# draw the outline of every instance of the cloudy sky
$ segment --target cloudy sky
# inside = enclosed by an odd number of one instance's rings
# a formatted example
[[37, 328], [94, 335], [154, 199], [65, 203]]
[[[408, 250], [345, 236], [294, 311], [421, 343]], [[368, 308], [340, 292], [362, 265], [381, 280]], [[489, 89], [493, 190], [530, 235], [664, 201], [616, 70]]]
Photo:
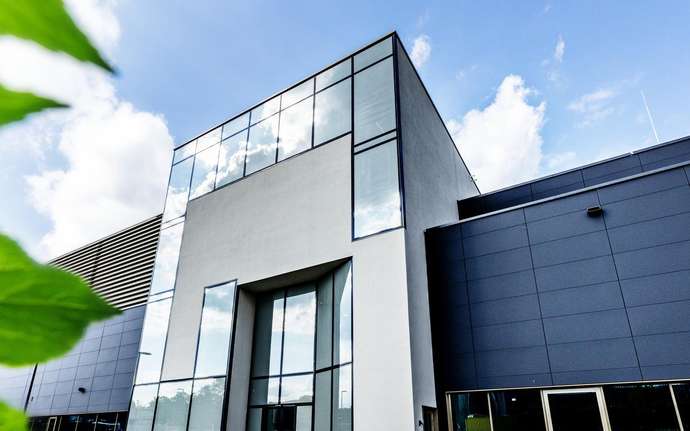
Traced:
[[171, 148], [393, 29], [399, 32], [482, 192], [657, 143], [645, 105], [646, 100], [661, 142], [690, 135], [690, 26], [690, 2], [511, 1], [499, 2], [444, 1], [391, 3], [366, 1], [330, 2], [270, 1], [66, 0], [73, 16], [120, 72], [116, 77], [21, 41], [0, 36], [0, 82], [15, 89], [30, 90], [71, 104], [71, 109], [36, 115], [21, 123], [0, 129], [0, 229], [19, 239], [39, 259], [52, 257], [160, 212], [171, 155]]

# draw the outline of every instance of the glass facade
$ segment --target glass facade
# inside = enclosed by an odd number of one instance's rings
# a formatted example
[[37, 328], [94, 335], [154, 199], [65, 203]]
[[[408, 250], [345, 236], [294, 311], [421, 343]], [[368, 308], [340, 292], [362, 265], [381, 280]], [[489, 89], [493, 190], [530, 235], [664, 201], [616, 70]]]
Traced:
[[27, 430], [34, 431], [125, 431], [128, 418], [128, 412], [108, 412], [106, 413], [92, 414], [70, 415], [43, 417], [34, 417], [29, 420]]
[[299, 429], [310, 430], [352, 430], [352, 334], [351, 329], [352, 297], [351, 264], [347, 263], [317, 282], [259, 295], [257, 299], [255, 319], [252, 373], [247, 422], [249, 429], [261, 430], [289, 422]]
[[196, 378], [214, 376], [225, 375], [227, 371], [232, 331], [236, 283], [232, 282], [210, 287], [205, 289], [204, 301], [201, 320], [197, 356], [194, 375]]

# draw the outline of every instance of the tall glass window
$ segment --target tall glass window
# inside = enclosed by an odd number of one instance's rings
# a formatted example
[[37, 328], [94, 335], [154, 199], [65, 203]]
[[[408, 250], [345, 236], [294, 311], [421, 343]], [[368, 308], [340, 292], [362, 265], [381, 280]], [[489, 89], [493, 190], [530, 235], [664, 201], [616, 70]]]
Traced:
[[195, 370], [195, 377], [203, 377], [225, 375], [227, 371], [229, 353], [232, 330], [236, 282], [231, 282], [205, 289], [204, 300], [201, 319], [199, 340]]
[[198, 431], [221, 430], [222, 411], [225, 385], [225, 378], [217, 378], [201, 379], [195, 380], [193, 384], [192, 399], [188, 431]]
[[612, 431], [643, 430], [680, 430], [671, 394], [667, 384], [639, 384], [637, 385], [616, 385], [604, 387], [604, 393]]
[[312, 138], [313, 97], [308, 98], [280, 112], [280, 135], [278, 149], [278, 160], [281, 161], [295, 154], [305, 151], [311, 147]]
[[151, 431], [154, 415], [156, 400], [158, 389], [158, 384], [135, 386], [131, 399], [127, 429], [130, 431]]
[[184, 215], [185, 213], [189, 192], [191, 176], [194, 158], [188, 158], [172, 166], [171, 171], [170, 179], [167, 192], [165, 207], [163, 218], [163, 222], [165, 222]]
[[160, 233], [158, 246], [150, 291], [150, 296], [173, 289], [176, 277], [176, 273], [183, 231], [185, 223], [181, 222], [161, 230]]
[[341, 62], [321, 73], [316, 77], [316, 91], [321, 90], [343, 79], [351, 74], [351, 61], [349, 58]]
[[153, 431], [185, 431], [187, 424], [187, 418], [190, 402], [192, 383], [191, 379], [186, 381], [180, 381], [161, 383], [159, 387], [158, 400], [154, 423]]
[[314, 113], [314, 144], [315, 146], [347, 133], [351, 130], [351, 79], [347, 79], [316, 94]]
[[243, 131], [226, 139], [221, 142], [218, 163], [216, 182], [216, 187], [222, 186], [243, 177], [247, 140], [247, 131]]
[[387, 229], [402, 226], [401, 204], [398, 177], [397, 144], [395, 140], [380, 145], [355, 154], [354, 169], [354, 234], [355, 238], [369, 235]]
[[211, 146], [218, 143], [221, 139], [221, 133], [222, 127], [218, 127], [203, 135], [197, 139], [197, 145], [196, 152], [198, 153]]
[[231, 136], [232, 136], [245, 129], [249, 126], [249, 111], [232, 120], [226, 123], [222, 127], [222, 133], [221, 137], [223, 141], [224, 140]]
[[470, 431], [486, 431], [491, 429], [488, 402], [486, 393], [474, 392], [476, 393], [456, 394], [450, 395], [449, 400], [452, 417], [452, 424], [451, 426], [453, 430]]
[[355, 124], [354, 136], [355, 145], [396, 128], [395, 101], [393, 59], [389, 58], [355, 75], [354, 100], [354, 112]]
[[213, 190], [215, 183], [216, 172], [219, 152], [219, 145], [215, 145], [196, 154], [194, 164], [189, 200], [200, 196]]
[[523, 430], [544, 431], [545, 427], [541, 396], [539, 390], [516, 390], [512, 391], [507, 391], [493, 392], [489, 394], [491, 406], [493, 430], [498, 431]]
[[275, 115], [249, 128], [249, 138], [247, 146], [245, 174], [247, 175], [262, 169], [275, 163], [276, 159], [276, 150], [279, 122], [279, 116]]
[[356, 72], [381, 59], [392, 54], [393, 47], [392, 46], [392, 37], [379, 42], [362, 52], [354, 56], [354, 68]]
[[143, 324], [139, 360], [136, 376], [136, 384], [156, 382], [159, 380], [161, 371], [164, 350], [166, 338], [172, 298], [167, 298], [147, 305], [145, 319]]

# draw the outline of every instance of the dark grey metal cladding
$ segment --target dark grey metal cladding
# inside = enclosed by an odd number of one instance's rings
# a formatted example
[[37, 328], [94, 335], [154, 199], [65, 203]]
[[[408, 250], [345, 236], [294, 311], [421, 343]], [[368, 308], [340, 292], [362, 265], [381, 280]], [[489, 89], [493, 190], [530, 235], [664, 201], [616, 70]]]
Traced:
[[[27, 413], [31, 416], [40, 416], [91, 413], [115, 411], [126, 411], [129, 407], [133, 378], [138, 353], [145, 306], [126, 309], [122, 314], [106, 321], [93, 324], [89, 327], [81, 341], [64, 357], [38, 366], [29, 401]], [[79, 387], [84, 388], [85, 392], [80, 392]]]
[[465, 199], [458, 202], [460, 218], [463, 219], [554, 196], [637, 174], [685, 162], [690, 160], [690, 136], [677, 140], [617, 157], [580, 168], [486, 194]]
[[[433, 335], [436, 365], [443, 370], [437, 383], [440, 391], [647, 380], [690, 378], [690, 230], [690, 183], [686, 165], [656, 172], [582, 192], [427, 231]], [[585, 210], [592, 205], [602, 205], [603, 215], [591, 218]], [[464, 348], [454, 355], [449, 346], [460, 346]], [[592, 168], [591, 178], [605, 174]], [[453, 259], [444, 257], [445, 250], [454, 252]], [[454, 304], [448, 299], [457, 297], [465, 299]], [[439, 283], [439, 276], [453, 283]], [[616, 169], [629, 169], [621, 162]]]

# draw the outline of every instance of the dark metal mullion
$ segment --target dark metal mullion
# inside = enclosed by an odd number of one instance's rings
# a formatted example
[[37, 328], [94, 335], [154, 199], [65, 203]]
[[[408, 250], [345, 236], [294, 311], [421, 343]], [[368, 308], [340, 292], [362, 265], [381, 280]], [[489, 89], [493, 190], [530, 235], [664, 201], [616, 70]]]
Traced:
[[393, 128], [388, 131], [378, 134], [361, 142], [358, 142], [354, 144], [355, 147], [367, 144], [369, 142], [382, 137], [391, 133], [396, 133], [397, 136], [397, 128]]
[[333, 403], [334, 383], [333, 385], [335, 366], [334, 367], [335, 357], [334, 353], [335, 347], [335, 297], [336, 299], [335, 290], [335, 270], [330, 274], [331, 280], [332, 302], [331, 306], [332, 310], [331, 347], [331, 359], [330, 382], [330, 403], [329, 407], [330, 411], [330, 427], [332, 431], [334, 424], [334, 408]]
[[[351, 401], [350, 416], [351, 431], [354, 429], [354, 364], [353, 366], [354, 358], [354, 344], [353, 340], [354, 336], [354, 272], [352, 259], [349, 263], [350, 281], [350, 301], [351, 299], [350, 308], [351, 306], [350, 313], [351, 316], [350, 321], [351, 326], [350, 329], [351, 334], [350, 343], [350, 380], [351, 388], [350, 393]], [[346, 363], [340, 366], [348, 365]]]
[[191, 411], [193, 403], [194, 393], [194, 388], [196, 380], [195, 379], [191, 379], [191, 387], [189, 395], [189, 405], [187, 410], [186, 421], [184, 430], [188, 430], [191, 417]]
[[[360, 69], [356, 71], [354, 71], [354, 63], [353, 66], [353, 75], [359, 74], [360, 73], [394, 56], [395, 54], [395, 40], [393, 40], [392, 43], [393, 45], [391, 54], [389, 54]], [[353, 64], [354, 62], [354, 55], [353, 57]]]
[[354, 74], [354, 55], [351, 56], [350, 67], [351, 69], [350, 74], [352, 78], [350, 99], [351, 105], [351, 152], [351, 167], [350, 165], [351, 173], [351, 239], [355, 240], [355, 219], [354, 215], [355, 209], [355, 170], [354, 147], [356, 137], [355, 110], [356, 103], [355, 98], [355, 92], [356, 80]]
[[315, 87], [315, 77], [314, 79], [314, 84], [312, 93], [310, 97], [312, 97], [312, 108], [311, 129], [311, 143], [310, 148], [314, 148], [315, 146], [315, 135], [314, 137], [315, 129], [315, 102], [316, 98]]
[[[228, 404], [230, 389], [230, 381], [232, 377], [232, 365], [234, 357], [234, 349], [237, 319], [237, 315], [239, 296], [239, 288], [237, 280], [235, 280], [235, 298], [233, 306], [233, 313], [232, 332], [230, 342], [228, 360], [224, 385], [224, 393], [223, 402], [221, 410], [221, 430], [225, 430], [227, 426]], [[252, 364], [250, 361], [250, 367]]]
[[247, 128], [247, 133], [245, 145], [244, 159], [243, 166], [242, 177], [243, 179], [246, 175], [247, 158], [248, 152], [248, 146], [250, 142], [249, 140], [251, 135], [250, 130], [252, 126], [251, 121], [252, 114], [250, 110], [249, 113], [249, 118], [248, 120], [249, 124]]
[[[281, 326], [281, 345], [279, 373], [280, 373], [279, 380], [278, 396], [278, 400], [277, 404], [281, 406], [282, 386], [282, 376], [283, 366], [284, 350], [285, 328], [286, 307], [287, 299], [287, 289], [285, 289], [283, 293], [283, 310]], [[270, 355], [269, 357], [269, 371], [270, 369]], [[268, 383], [270, 384], [270, 380]]]
[[[283, 114], [282, 106], [280, 106], [281, 103], [282, 105], [282, 96], [281, 94], [279, 103], [280, 108], [277, 114], [278, 116], [278, 129], [276, 138], [275, 142], [276, 148], [275, 153], [274, 164], [277, 164], [279, 160], [278, 161], [280, 146], [280, 141], [281, 133], [280, 135], [281, 127], [280, 129], [282, 118], [282, 112]], [[269, 116], [267, 119], [270, 118]]]
[[[318, 320], [319, 314], [318, 310], [319, 298], [319, 280], [317, 280], [314, 286], [315, 290], [315, 315], [314, 338], [314, 349], [312, 375], [312, 398], [311, 421], [311, 430], [314, 431], [315, 410], [316, 400], [315, 382], [316, 378], [317, 347], [318, 339]], [[313, 136], [313, 121], [312, 123], [312, 138]]]
[[397, 152], [398, 176], [399, 182], [398, 186], [399, 190], [400, 207], [401, 215], [401, 226], [406, 227], [406, 217], [404, 175], [403, 150], [403, 138], [401, 128], [400, 97], [399, 85], [399, 76], [398, 47], [400, 44], [396, 34], [392, 39], [394, 83], [395, 109], [397, 136]]
[[359, 149], [355, 148], [355, 156], [368, 151], [379, 147], [389, 143], [399, 138], [395, 137], [394, 137], [388, 140], [384, 141], [383, 141], [369, 147], [363, 149]]
[[352, 74], [351, 73], [335, 82], [331, 83], [324, 87], [318, 90], [315, 89], [315, 94], [318, 94], [339, 84], [346, 80], [352, 76]]

